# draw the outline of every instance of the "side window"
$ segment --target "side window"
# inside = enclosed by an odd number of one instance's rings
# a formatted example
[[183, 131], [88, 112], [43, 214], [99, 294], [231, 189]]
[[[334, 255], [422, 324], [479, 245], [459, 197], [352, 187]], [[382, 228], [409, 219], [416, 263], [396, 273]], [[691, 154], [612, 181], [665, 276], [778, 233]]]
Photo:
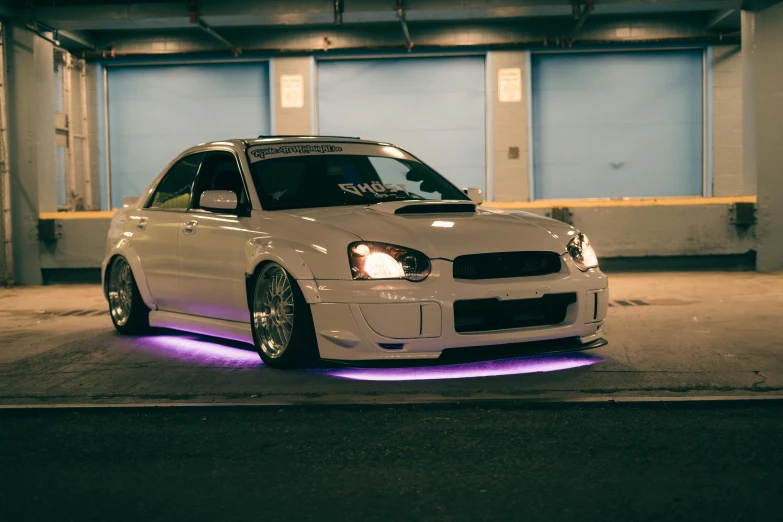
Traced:
[[167, 173], [159, 184], [153, 197], [147, 208], [174, 209], [179, 209], [186, 210], [190, 203], [191, 191], [193, 184], [195, 178], [205, 154], [203, 153], [197, 153], [184, 158], [174, 165]]
[[247, 208], [249, 201], [238, 162], [234, 154], [228, 152], [215, 151], [207, 153], [200, 170], [194, 188], [191, 208], [200, 209], [200, 199], [202, 192], [210, 190], [219, 190], [230, 191], [236, 194], [239, 208]]

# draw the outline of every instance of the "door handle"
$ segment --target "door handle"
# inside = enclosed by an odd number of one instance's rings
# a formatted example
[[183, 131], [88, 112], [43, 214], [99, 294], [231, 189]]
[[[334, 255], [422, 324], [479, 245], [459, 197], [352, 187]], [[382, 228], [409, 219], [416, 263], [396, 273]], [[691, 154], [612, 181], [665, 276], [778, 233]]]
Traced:
[[184, 234], [188, 234], [190, 235], [195, 234], [197, 230], [198, 223], [196, 220], [192, 220], [187, 222], [183, 224], [183, 230]]
[[145, 230], [148, 222], [148, 218], [146, 217], [141, 217], [137, 223], [137, 229], [142, 231]]

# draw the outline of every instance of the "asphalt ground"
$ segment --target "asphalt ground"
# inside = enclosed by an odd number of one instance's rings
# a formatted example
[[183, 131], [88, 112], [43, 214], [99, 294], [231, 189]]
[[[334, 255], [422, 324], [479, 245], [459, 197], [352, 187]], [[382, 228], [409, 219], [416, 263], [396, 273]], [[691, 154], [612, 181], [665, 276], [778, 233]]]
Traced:
[[724, 403], [684, 403], [641, 405], [537, 405], [509, 402], [497, 407], [429, 406], [167, 408], [0, 411], [0, 512], [4, 521], [58, 520], [95, 521], [215, 520], [320, 521], [639, 521], [783, 521], [783, 400]]

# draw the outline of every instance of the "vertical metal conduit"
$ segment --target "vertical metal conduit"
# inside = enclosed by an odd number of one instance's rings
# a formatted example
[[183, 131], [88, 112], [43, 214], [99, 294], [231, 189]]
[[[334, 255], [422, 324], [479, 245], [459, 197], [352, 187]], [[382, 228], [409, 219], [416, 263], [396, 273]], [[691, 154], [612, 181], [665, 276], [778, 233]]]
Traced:
[[11, 212], [10, 179], [10, 157], [8, 135], [7, 86], [6, 68], [7, 58], [7, 24], [3, 22], [0, 26], [0, 167], [0, 284], [13, 284], [13, 264], [11, 234]]

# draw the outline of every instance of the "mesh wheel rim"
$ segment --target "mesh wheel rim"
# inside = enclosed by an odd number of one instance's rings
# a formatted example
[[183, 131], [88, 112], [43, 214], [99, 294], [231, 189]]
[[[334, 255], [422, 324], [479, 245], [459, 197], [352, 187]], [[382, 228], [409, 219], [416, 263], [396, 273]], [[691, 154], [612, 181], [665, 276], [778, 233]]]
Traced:
[[293, 332], [295, 313], [293, 290], [288, 274], [279, 265], [269, 265], [262, 270], [255, 286], [253, 316], [254, 326], [260, 341], [260, 348], [265, 355], [273, 359], [281, 357], [288, 348]]

